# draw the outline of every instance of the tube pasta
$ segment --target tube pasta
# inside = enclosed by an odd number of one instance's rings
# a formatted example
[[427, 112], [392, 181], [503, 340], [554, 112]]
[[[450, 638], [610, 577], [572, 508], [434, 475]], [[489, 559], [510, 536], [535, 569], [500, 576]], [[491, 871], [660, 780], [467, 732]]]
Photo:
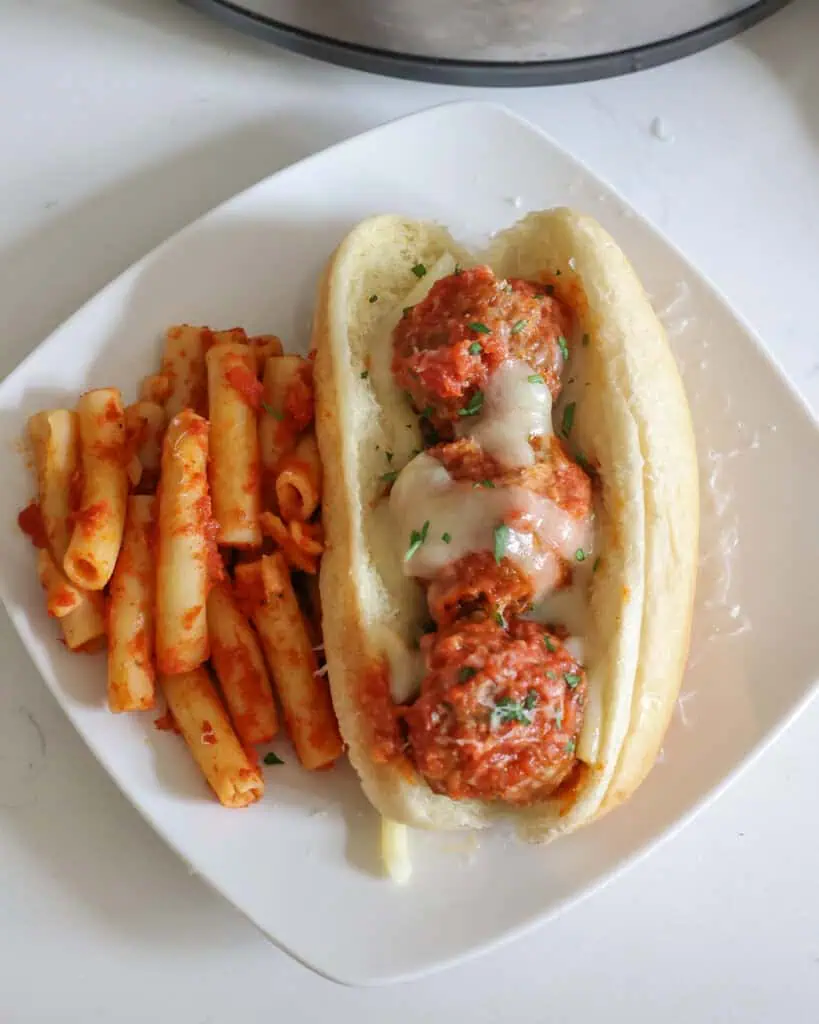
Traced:
[[267, 359], [264, 370], [262, 414], [259, 421], [259, 434], [262, 465], [265, 476], [272, 479], [280, 458], [294, 447], [299, 433], [310, 423], [313, 417], [312, 371], [308, 361], [298, 356], [286, 355]]
[[224, 806], [232, 808], [244, 807], [259, 800], [264, 793], [264, 783], [260, 770], [240, 744], [206, 669], [198, 668], [182, 674], [160, 677], [160, 684], [173, 718], [200, 769], [219, 800]]
[[300, 438], [293, 451], [285, 455], [280, 461], [276, 472], [275, 487], [278, 508], [282, 519], [286, 521], [293, 520], [306, 521], [311, 518], [319, 506], [321, 495], [321, 463], [315, 433], [309, 432]]
[[123, 544], [110, 586], [108, 672], [108, 704], [112, 713], [153, 708], [155, 701], [155, 671], [153, 659], [154, 637], [154, 605], [155, 575], [151, 548], [156, 514], [156, 498], [146, 495], [137, 495], [129, 497]]
[[173, 417], [186, 407], [202, 415], [207, 415], [207, 392], [205, 366], [205, 352], [210, 333], [189, 325], [178, 325], [169, 328], [166, 332], [161, 374], [169, 380], [169, 393], [164, 404], [169, 417]]
[[131, 487], [147, 494], [154, 491], [158, 482], [161, 457], [161, 444], [166, 422], [165, 410], [160, 403], [146, 401], [139, 401], [125, 408], [126, 449], [127, 453], [126, 464]]
[[41, 548], [38, 552], [38, 563], [37, 568], [39, 580], [46, 594], [47, 609], [49, 616], [60, 619], [68, 615], [80, 606], [83, 600], [82, 592], [65, 577], [63, 573], [54, 562], [48, 550]]
[[313, 770], [326, 766], [338, 758], [343, 750], [326, 680], [318, 674], [317, 664], [310, 638], [295, 595], [286, 562], [280, 553], [262, 557], [261, 562], [237, 566], [237, 580], [252, 581], [260, 578], [262, 600], [255, 604], [253, 619], [282, 704], [288, 729], [300, 761], [305, 768]]
[[318, 562], [323, 550], [323, 532], [320, 523], [305, 523], [295, 520], [285, 524], [281, 518], [270, 512], [263, 512], [261, 518], [262, 528], [265, 535], [270, 537], [281, 551], [289, 565], [294, 569], [310, 574], [317, 574]]
[[250, 346], [232, 343], [213, 345], [206, 355], [211, 423], [211, 448], [210, 475], [214, 517], [219, 527], [217, 537], [220, 544], [255, 548], [261, 545], [262, 536], [259, 518], [261, 506], [259, 460], [259, 442], [255, 406], [260, 388], [257, 380], [254, 356]]
[[139, 400], [154, 403], [164, 407], [170, 397], [173, 387], [170, 376], [164, 373], [150, 375], [144, 379], [141, 385], [139, 395]]
[[[321, 499], [321, 468], [313, 424], [312, 362], [299, 356], [283, 356], [281, 340], [273, 334], [248, 336], [240, 327], [221, 332], [182, 323], [167, 329], [160, 371], [141, 380], [138, 399], [126, 407], [117, 388], [99, 388], [82, 395], [75, 409], [46, 410], [31, 416], [26, 425], [37, 478], [37, 496], [18, 514], [18, 527], [32, 541], [48, 614], [59, 622], [65, 645], [73, 652], [107, 652], [107, 705], [113, 714], [155, 707], [157, 687], [166, 697], [169, 714], [219, 801], [226, 807], [244, 807], [262, 798], [265, 783], [253, 747], [273, 740], [280, 728], [277, 688], [298, 758], [308, 770], [330, 767], [344, 750], [324, 674], [317, 573], [324, 535], [317, 514]], [[299, 569], [297, 601], [290, 570]], [[279, 512], [262, 512], [262, 484], [268, 506]]]
[[208, 447], [208, 422], [189, 410], [184, 410], [171, 420], [164, 439], [158, 509], [158, 539], [156, 612], [157, 616], [156, 643], [157, 663], [160, 671], [171, 675], [192, 670], [206, 660], [209, 654], [206, 609], [209, 577], [213, 569], [212, 525], [207, 475]]
[[257, 374], [260, 378], [263, 374], [265, 365], [267, 359], [273, 357], [280, 357], [283, 352], [281, 340], [276, 335], [260, 335], [249, 337], [248, 342], [252, 348], [256, 360]]
[[38, 502], [45, 532], [52, 556], [58, 567], [62, 565], [69, 544], [71, 532], [69, 518], [73, 510], [71, 504], [79, 457], [79, 422], [76, 412], [59, 409], [35, 414], [28, 420], [28, 431], [32, 446], [38, 484]]
[[208, 597], [207, 616], [211, 648], [211, 659], [234, 727], [242, 743], [247, 746], [269, 742], [277, 733], [279, 727], [278, 716], [264, 659], [255, 633], [237, 606], [228, 583], [222, 583], [215, 586]]
[[75, 515], [73, 532], [62, 564], [66, 574], [77, 586], [90, 590], [100, 590], [105, 586], [113, 572], [123, 535], [128, 484], [124, 460], [125, 427], [123, 402], [119, 389], [101, 388], [88, 392], [80, 398], [77, 409], [79, 425], [82, 473], [82, 494], [80, 506]]
[[106, 635], [106, 610], [104, 596], [98, 591], [83, 591], [81, 603], [69, 614], [60, 619], [60, 623], [66, 645], [73, 651], [94, 652], [104, 647]]

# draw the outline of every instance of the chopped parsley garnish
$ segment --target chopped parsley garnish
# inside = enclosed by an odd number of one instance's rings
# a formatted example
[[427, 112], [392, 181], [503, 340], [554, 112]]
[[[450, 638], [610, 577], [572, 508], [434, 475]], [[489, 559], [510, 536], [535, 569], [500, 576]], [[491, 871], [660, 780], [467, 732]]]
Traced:
[[502, 697], [497, 699], [491, 713], [490, 726], [493, 729], [500, 725], [516, 722], [524, 724], [530, 724], [532, 720], [532, 711], [538, 696], [536, 691], [530, 690], [523, 702], [517, 701], [510, 697]]
[[566, 339], [563, 335], [560, 335], [557, 340], [558, 345], [562, 354], [564, 360], [568, 360], [569, 356], [569, 352], [568, 345]]
[[510, 333], [514, 335], [519, 333], [526, 325], [528, 321], [525, 319], [521, 319], [516, 322], [512, 327]]
[[576, 404], [575, 402], [571, 402], [564, 407], [561, 426], [561, 432], [564, 438], [568, 438], [573, 426]]
[[467, 682], [477, 674], [477, 669], [469, 666], [465, 666], [460, 669], [458, 675], [458, 681], [462, 684]]
[[371, 294], [368, 301], [371, 304], [375, 303], [378, 299], [377, 293], [372, 295]]
[[409, 561], [412, 557], [420, 548], [426, 539], [430, 524], [429, 520], [424, 522], [420, 531], [414, 530], [411, 533], [409, 546], [404, 557], [404, 561]]
[[485, 479], [480, 482], [480, 487], [487, 489], [495, 489], [495, 483], [491, 480]]
[[597, 572], [600, 566], [601, 562], [601, 558], [599, 555], [595, 560], [594, 564], [593, 565], [593, 572]]
[[566, 744], [564, 749], [565, 753], [570, 755], [574, 754], [576, 745], [575, 739], [571, 738]]
[[588, 472], [591, 468], [588, 460], [583, 453], [577, 452], [575, 455], [575, 460], [579, 466], [583, 469]]
[[455, 263], [454, 273], [455, 275], [459, 275], [462, 273], [462, 269], [460, 265], [460, 264]]
[[544, 643], [548, 652], [552, 653], [555, 652], [557, 648], [552, 640], [548, 635], [544, 635]]
[[584, 333], [582, 337], [582, 343], [583, 347], [587, 347], [589, 343], [590, 339], [590, 337], [588, 333]]
[[573, 689], [577, 687], [581, 680], [581, 676], [576, 673], [564, 673], [564, 679], [569, 688]]
[[472, 416], [476, 415], [480, 412], [484, 402], [484, 395], [482, 391], [478, 390], [472, 396], [466, 406], [458, 411], [459, 416]]
[[472, 322], [468, 324], [468, 328], [478, 333], [487, 335], [491, 333], [490, 328], [485, 324], [481, 322]]
[[441, 539], [444, 543], [448, 544], [452, 541], [451, 533], [445, 532], [441, 535]]
[[468, 349], [469, 354], [474, 355], [479, 355], [482, 351], [482, 347], [480, 342], [476, 341], [471, 343]]
[[541, 374], [532, 374], [527, 377], [528, 382], [532, 384], [544, 384], [544, 379]]
[[422, 418], [430, 419], [434, 413], [434, 409], [432, 405], [428, 405], [420, 414]]
[[264, 764], [269, 765], [281, 765], [285, 763], [275, 752], [270, 751], [263, 757]]
[[419, 279], [424, 277], [427, 273], [427, 269], [424, 264], [418, 263], [412, 267], [412, 273]]
[[547, 678], [551, 680], [555, 680], [556, 679], [556, 675], [554, 671], [549, 669], [546, 673]]
[[265, 402], [261, 403], [263, 409], [276, 420], [280, 421], [284, 421], [284, 413], [273, 408], [272, 406]]
[[575, 560], [578, 562], [583, 562], [586, 558], [586, 554], [582, 548], [578, 548], [575, 553]]
[[494, 528], [494, 556], [496, 563], [500, 563], [505, 553], [509, 535], [509, 527], [505, 524], [500, 524]]
[[380, 479], [386, 483], [392, 483], [396, 480], [398, 475], [398, 471], [390, 471], [381, 475]]
[[507, 622], [501, 610], [496, 610], [493, 615], [494, 621], [503, 629], [507, 629]]
[[406, 317], [413, 308], [412, 306], [407, 306], [409, 307], [403, 307], [402, 314], [403, 317]]
[[369, 376], [369, 370], [365, 370], [360, 373], [360, 378], [363, 379], [367, 379]]

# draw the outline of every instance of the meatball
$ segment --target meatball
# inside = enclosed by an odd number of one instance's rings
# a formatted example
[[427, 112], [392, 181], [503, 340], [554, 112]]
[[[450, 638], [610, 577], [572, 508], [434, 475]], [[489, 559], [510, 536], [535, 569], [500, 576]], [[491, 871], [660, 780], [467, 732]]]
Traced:
[[[570, 459], [559, 439], [551, 437], [544, 439], [538, 455], [542, 460], [532, 466], [506, 471], [473, 440], [464, 439], [437, 445], [428, 452], [440, 461], [455, 480], [470, 480], [477, 486], [494, 488], [518, 486], [550, 499], [576, 519], [586, 519], [592, 512], [591, 481], [583, 469]], [[427, 589], [427, 600], [432, 618], [440, 626], [447, 626], [459, 618], [477, 611], [505, 618], [525, 612], [534, 597], [532, 581], [506, 556], [498, 562], [490, 550], [469, 553], [441, 570]], [[571, 581], [572, 565], [561, 560], [555, 585], [559, 587]]]
[[458, 799], [475, 798], [524, 805], [547, 797], [566, 781], [576, 764], [575, 749], [582, 722], [586, 687], [585, 673], [556, 636], [534, 622], [514, 619], [506, 631], [490, 619], [458, 623], [424, 640], [427, 669], [417, 701], [403, 712], [409, 755], [433, 791]]
[[505, 358], [525, 359], [534, 371], [541, 374], [556, 399], [559, 393], [566, 336], [570, 333], [573, 318], [570, 309], [546, 291], [547, 286], [516, 279], [499, 280], [487, 266], [464, 270], [437, 281], [424, 300], [407, 310], [395, 329], [392, 369], [399, 385], [409, 394], [414, 405], [443, 436], [451, 436], [460, 414]]
[[526, 610], [533, 599], [533, 586], [531, 580], [505, 556], [499, 563], [491, 551], [472, 552], [441, 570], [431, 583], [427, 592], [427, 601], [431, 617], [439, 627], [449, 625], [458, 619], [475, 612], [492, 615], [502, 620]]

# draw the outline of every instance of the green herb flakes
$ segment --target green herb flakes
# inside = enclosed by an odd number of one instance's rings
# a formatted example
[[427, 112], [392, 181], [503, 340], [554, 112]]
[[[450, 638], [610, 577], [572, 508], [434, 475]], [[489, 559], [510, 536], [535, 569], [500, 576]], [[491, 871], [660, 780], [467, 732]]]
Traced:
[[500, 524], [494, 528], [494, 556], [496, 563], [500, 563], [505, 553], [509, 537], [509, 527], [505, 524]]
[[479, 414], [482, 408], [484, 401], [484, 395], [482, 391], [478, 390], [471, 397], [466, 405], [458, 411], [459, 416], [473, 416]]

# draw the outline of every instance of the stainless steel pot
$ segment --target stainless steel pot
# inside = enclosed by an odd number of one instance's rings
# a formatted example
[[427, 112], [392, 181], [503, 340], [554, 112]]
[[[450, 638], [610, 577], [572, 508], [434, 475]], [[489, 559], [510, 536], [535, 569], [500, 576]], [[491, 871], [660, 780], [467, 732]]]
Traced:
[[263, 36], [276, 43], [321, 59], [381, 73], [424, 80], [493, 85], [523, 85], [572, 81], [625, 73], [684, 56], [731, 36], [784, 6], [789, 0], [475, 0], [221, 0], [185, 0], [237, 27]]

